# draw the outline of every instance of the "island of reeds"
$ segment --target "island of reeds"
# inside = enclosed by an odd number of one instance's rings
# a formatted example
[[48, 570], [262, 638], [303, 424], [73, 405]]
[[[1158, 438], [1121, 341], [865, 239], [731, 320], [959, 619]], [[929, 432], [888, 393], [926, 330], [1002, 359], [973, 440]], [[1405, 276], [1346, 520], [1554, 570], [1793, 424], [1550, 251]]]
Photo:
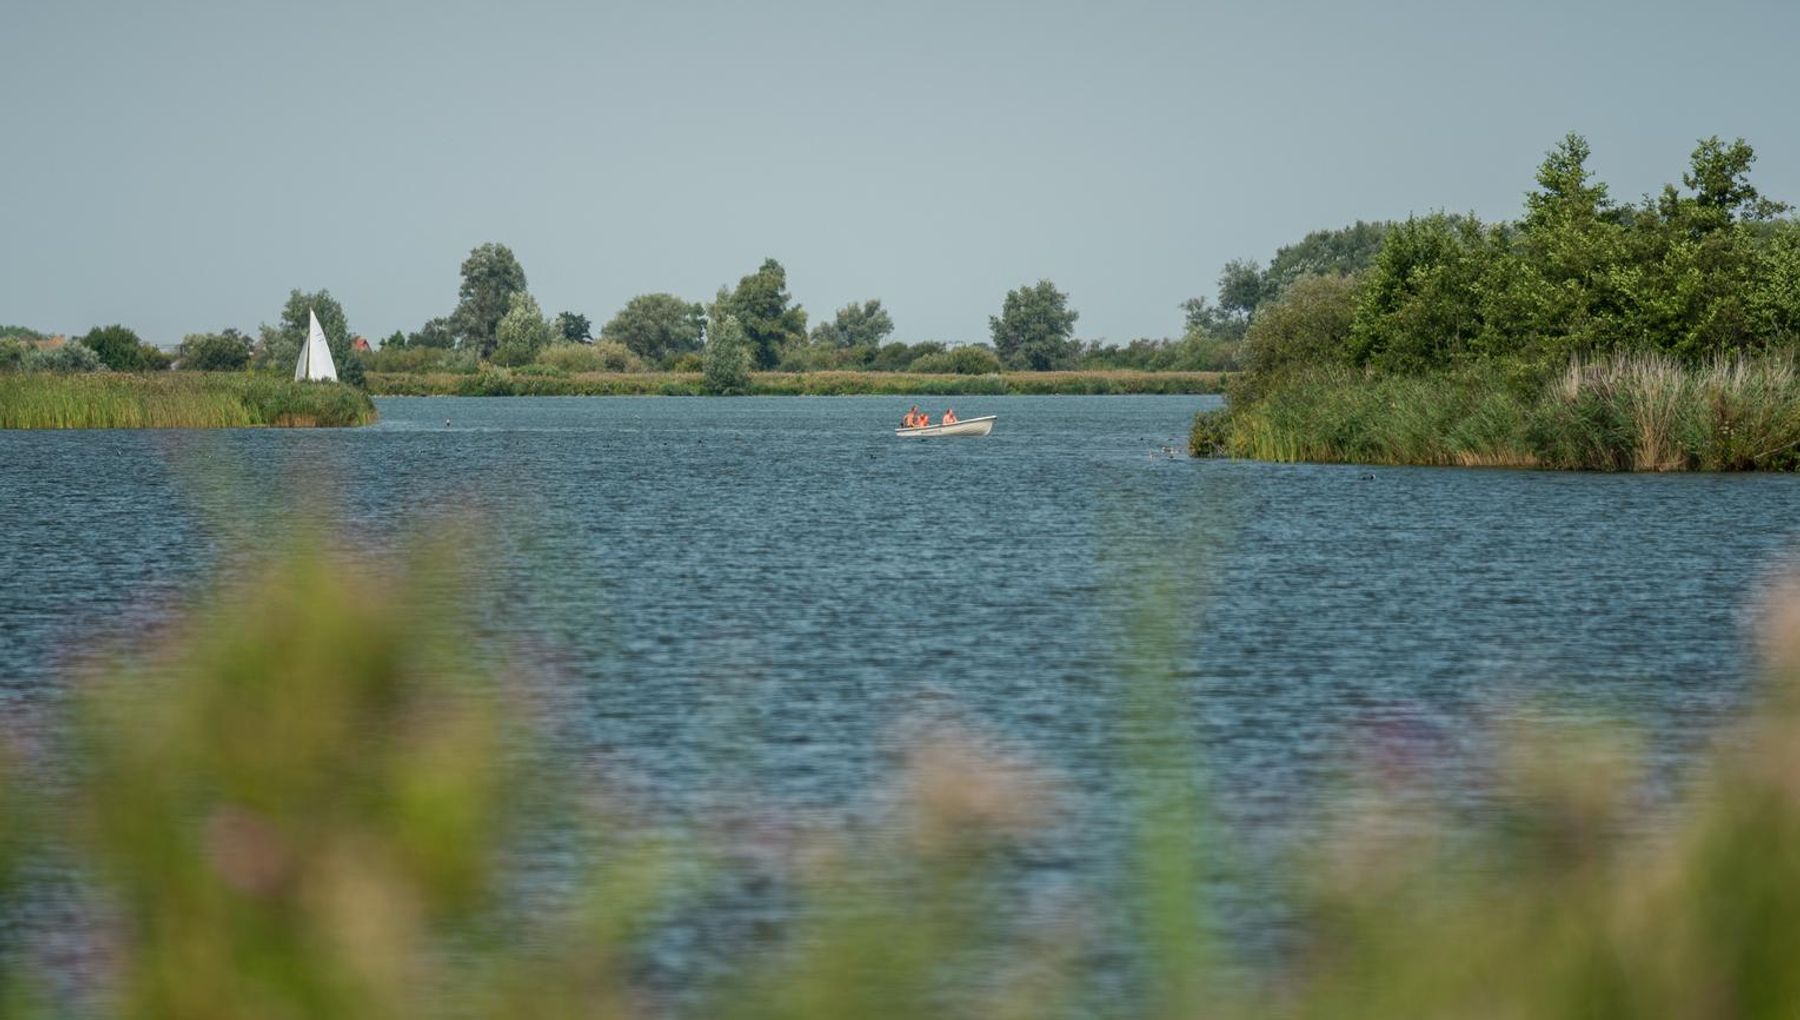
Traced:
[[1278, 254], [1269, 268], [1234, 262], [1221, 278], [1221, 305], [1240, 311], [1246, 324], [1240, 355], [1244, 372], [1231, 381], [1225, 408], [1198, 416], [1190, 442], [1195, 453], [1266, 460], [1621, 470], [1793, 470], [1800, 467], [1800, 382], [1794, 361], [1800, 341], [1800, 223], [1750, 182], [1754, 153], [1747, 143], [1706, 139], [1695, 149], [1682, 181], [1636, 203], [1616, 203], [1588, 169], [1589, 146], [1571, 134], [1547, 154], [1518, 221], [1485, 224], [1471, 215], [1436, 214], [1315, 234]]
[[0, 374], [0, 429], [151, 428], [325, 427], [365, 425], [376, 421], [376, 411], [367, 393], [340, 383], [300, 382], [263, 375], [170, 372], [150, 373], [99, 372], [80, 374], [24, 372]]

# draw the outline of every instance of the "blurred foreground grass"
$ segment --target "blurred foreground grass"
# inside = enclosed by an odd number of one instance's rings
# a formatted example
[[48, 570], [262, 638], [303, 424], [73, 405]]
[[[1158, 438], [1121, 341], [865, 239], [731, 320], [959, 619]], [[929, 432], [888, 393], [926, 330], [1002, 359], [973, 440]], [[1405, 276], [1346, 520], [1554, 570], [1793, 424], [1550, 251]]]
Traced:
[[[1120, 739], [1141, 739], [1138, 840], [1127, 913], [1140, 963], [1097, 992], [1082, 961], [1097, 933], [1080, 921], [1023, 923], [988, 876], [1044, 817], [1041, 780], [970, 738], [944, 734], [916, 748], [897, 779], [884, 821], [841, 839], [786, 846], [777, 870], [800, 906], [786, 930], [746, 947], [728, 978], [674, 998], [644, 979], [645, 942], [661, 920], [691, 901], [696, 878], [670, 865], [677, 858], [733, 869], [733, 848], [674, 844], [564, 790], [529, 752], [532, 718], [515, 676], [477, 665], [457, 558], [426, 553], [387, 563], [352, 562], [305, 538], [195, 611], [154, 652], [96, 670], [73, 711], [74, 775], [57, 782], [28, 781], [33, 762], [0, 748], [0, 914], [19, 913], [48, 875], [66, 875], [96, 904], [95, 949], [80, 1010], [130, 1018], [632, 1017], [666, 1015], [817, 1018], [1119, 1016], [1172, 1017], [1789, 1017], [1800, 998], [1800, 597], [1776, 602], [1766, 628], [1771, 685], [1764, 709], [1723, 745], [1681, 816], [1649, 838], [1630, 823], [1637, 758], [1622, 735], [1604, 730], [1520, 736], [1505, 775], [1506, 824], [1472, 836], [1372, 781], [1319, 824], [1318, 852], [1292, 870], [1306, 935], [1299, 949], [1250, 981], [1201, 942], [1196, 863], [1203, 826], [1164, 685], [1146, 679]], [[25, 925], [1, 916], [0, 1015], [23, 1018], [64, 1011]], [[544, 910], [518, 910], [519, 868], [533, 842], [575, 833], [583, 849], [567, 891]]]

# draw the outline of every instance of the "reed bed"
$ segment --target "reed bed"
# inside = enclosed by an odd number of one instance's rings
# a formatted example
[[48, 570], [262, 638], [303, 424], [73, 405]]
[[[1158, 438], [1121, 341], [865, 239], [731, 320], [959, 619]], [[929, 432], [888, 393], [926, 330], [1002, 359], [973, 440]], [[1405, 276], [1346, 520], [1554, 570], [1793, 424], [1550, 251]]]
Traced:
[[[799, 373], [752, 372], [748, 395], [799, 395], [812, 396], [867, 395], [1154, 394], [1195, 394], [1220, 392], [1224, 373], [1109, 371], [1034, 372], [975, 375], [839, 371]], [[701, 372], [577, 373], [510, 370], [489, 367], [477, 373], [367, 373], [369, 391], [377, 395], [516, 396], [697, 396], [706, 394]]]
[[108, 372], [79, 375], [26, 373], [0, 375], [0, 428], [63, 429], [92, 428], [167, 428], [320, 427], [366, 425], [376, 420], [376, 410], [366, 394], [344, 384], [300, 383], [275, 377], [213, 373], [166, 373], [134, 374]]
[[1370, 376], [1342, 368], [1298, 373], [1265, 385], [1252, 399], [1233, 399], [1226, 409], [1197, 418], [1191, 442], [1194, 453], [1288, 462], [1485, 466], [1620, 471], [1790, 471], [1800, 467], [1800, 378], [1790, 357], [1726, 358], [1693, 368], [1656, 354], [1630, 354], [1592, 362], [1577, 362], [1548, 378], [1471, 369], [1412, 376]]

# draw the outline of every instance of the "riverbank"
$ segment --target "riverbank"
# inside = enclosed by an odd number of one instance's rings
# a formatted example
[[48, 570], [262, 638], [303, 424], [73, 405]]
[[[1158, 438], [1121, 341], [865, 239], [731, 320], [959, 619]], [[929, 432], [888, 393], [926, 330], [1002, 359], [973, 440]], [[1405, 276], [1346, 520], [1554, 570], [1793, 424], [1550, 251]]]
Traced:
[[[768, 396], [911, 395], [1095, 395], [1118, 394], [1171, 395], [1216, 393], [1222, 390], [1225, 373], [1112, 371], [1025, 372], [983, 375], [828, 371], [804, 373], [752, 372], [747, 394]], [[608, 373], [550, 373], [487, 368], [475, 373], [367, 373], [369, 393], [379, 396], [697, 396], [706, 394], [701, 372]]]
[[1627, 355], [1549, 375], [1509, 374], [1493, 368], [1440, 371], [1417, 375], [1372, 375], [1345, 368], [1298, 371], [1232, 395], [1226, 408], [1197, 415], [1190, 442], [1194, 454], [1287, 462], [1478, 466], [1615, 471], [1789, 471], [1800, 469], [1800, 376], [1791, 357], [1726, 359], [1695, 368], [1655, 355]]
[[338, 427], [371, 424], [378, 418], [368, 394], [347, 385], [332, 383], [301, 383], [277, 377], [198, 372], [108, 373], [77, 374], [23, 373], [0, 375], [0, 428], [31, 429], [139, 428]]

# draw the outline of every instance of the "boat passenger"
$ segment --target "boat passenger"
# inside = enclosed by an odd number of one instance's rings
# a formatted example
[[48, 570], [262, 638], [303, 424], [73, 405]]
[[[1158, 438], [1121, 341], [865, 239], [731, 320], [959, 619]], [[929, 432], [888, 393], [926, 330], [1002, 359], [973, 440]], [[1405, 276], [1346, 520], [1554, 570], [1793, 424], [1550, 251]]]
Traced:
[[953, 409], [946, 409], [942, 419], [942, 425], [951, 425], [958, 421]]

